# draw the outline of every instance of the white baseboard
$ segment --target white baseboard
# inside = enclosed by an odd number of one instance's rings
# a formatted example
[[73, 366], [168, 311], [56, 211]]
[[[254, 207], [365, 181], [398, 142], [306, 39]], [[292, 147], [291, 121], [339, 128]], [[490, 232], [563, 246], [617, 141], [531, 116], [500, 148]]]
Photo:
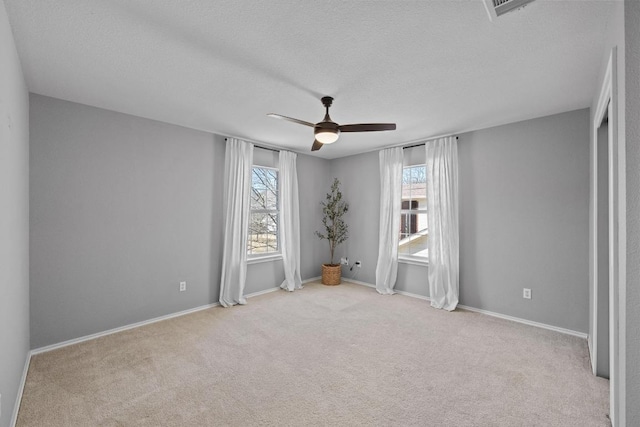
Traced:
[[[589, 334], [568, 329], [542, 323], [528, 320], [481, 309], [459, 304], [457, 307], [466, 310], [498, 318], [532, 326], [557, 332], [581, 338], [587, 340]], [[396, 293], [402, 295], [427, 301], [430, 301], [430, 298], [422, 295], [410, 293], [403, 291], [395, 290]], [[375, 288], [375, 285], [365, 282], [343, 278], [344, 281], [373, 288]]]
[[588, 334], [581, 332], [559, 327], [538, 322], [502, 314], [463, 305], [458, 305], [458, 307], [462, 309], [487, 315], [528, 325], [561, 333], [581, 338], [586, 340], [588, 335]]
[[277, 291], [281, 289], [280, 287], [272, 287], [274, 288], [269, 288], [265, 290], [259, 291], [249, 294], [244, 295], [246, 299], [247, 298], [251, 298], [254, 297], [273, 292]]
[[342, 279], [343, 281], [359, 285], [369, 287], [374, 289], [377, 287], [373, 284], [353, 279], [342, 277]]
[[23, 393], [26, 381], [28, 371], [30, 364], [32, 352], [30, 350], [26, 356], [25, 364], [23, 370], [17, 393], [12, 416], [10, 424], [11, 427], [15, 427], [17, 422], [18, 414], [20, 407]]
[[185, 315], [207, 309], [213, 307], [220, 306], [219, 302], [208, 304], [193, 308], [161, 316], [147, 320], [115, 328], [101, 332], [80, 337], [31, 350], [32, 355], [38, 354], [54, 350], [75, 344], [91, 340], [108, 335], [127, 330], [136, 328], [168, 319]]
[[430, 298], [422, 295], [416, 294], [398, 290], [395, 290], [395, 292], [401, 295], [402, 295], [414, 298], [420, 299], [431, 302]]
[[[395, 293], [401, 295], [407, 296], [412, 298], [421, 299], [426, 301], [430, 301], [430, 298], [425, 296], [404, 291], [398, 290], [394, 290]], [[377, 287], [373, 284], [357, 280], [347, 278], [343, 278], [344, 281], [368, 287], [375, 289]]]
[[[161, 316], [147, 320], [115, 328], [101, 332], [80, 337], [54, 344], [31, 350], [30, 354], [33, 355], [50, 351], [98, 338], [104, 336], [147, 325], [164, 320], [189, 314], [210, 308], [220, 306], [219, 302], [208, 304], [193, 308]], [[280, 287], [275, 287], [245, 295], [245, 298], [250, 298], [280, 290]], [[319, 276], [302, 281], [303, 284], [320, 279]]]
[[[28, 352], [15, 404], [12, 420], [10, 426], [15, 427], [29, 367], [32, 356], [94, 339], [127, 330], [136, 328], [168, 319], [182, 316], [210, 308], [220, 306], [220, 302], [208, 304], [158, 317], [93, 334], [34, 349]], [[280, 287], [275, 287], [245, 295], [246, 299], [280, 290]], [[318, 279], [316, 278], [306, 279], [305, 283]]]
[[589, 354], [590, 364], [593, 374], [596, 375], [597, 369], [596, 365], [594, 362], [594, 351], [592, 343], [592, 336], [588, 334], [587, 341], [588, 348]]
[[[115, 333], [135, 328], [176, 317], [181, 316], [221, 305], [217, 302], [170, 314], [104, 331], [31, 350], [30, 354], [33, 355], [50, 351]], [[588, 339], [588, 334], [563, 328], [532, 321], [463, 305], [458, 305], [460, 308], [479, 313], [537, 327], [570, 335], [585, 339]], [[274, 287], [265, 290], [245, 295], [246, 298], [250, 298], [279, 290], [279, 287]], [[396, 293], [413, 298], [431, 301], [428, 297], [403, 291], [397, 290]], [[372, 288], [376, 285], [353, 279], [343, 278], [344, 281]], [[303, 285], [318, 280], [322, 278], [318, 276], [302, 280]]]

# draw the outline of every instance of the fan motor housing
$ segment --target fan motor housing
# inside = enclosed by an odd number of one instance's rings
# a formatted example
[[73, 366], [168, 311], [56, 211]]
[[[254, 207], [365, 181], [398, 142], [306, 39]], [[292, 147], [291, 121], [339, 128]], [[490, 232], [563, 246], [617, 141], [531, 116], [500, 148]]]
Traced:
[[339, 126], [337, 123], [330, 121], [324, 121], [317, 123], [314, 127], [314, 134], [316, 134], [320, 132], [328, 130], [338, 134], [340, 133]]

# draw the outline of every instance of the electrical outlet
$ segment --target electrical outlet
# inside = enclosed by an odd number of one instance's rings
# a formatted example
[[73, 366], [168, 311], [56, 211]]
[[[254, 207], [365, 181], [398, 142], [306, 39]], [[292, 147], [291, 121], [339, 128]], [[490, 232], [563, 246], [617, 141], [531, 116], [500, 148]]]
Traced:
[[341, 265], [349, 265], [349, 261], [348, 257], [342, 257], [341, 260]]
[[187, 282], [185, 281], [181, 281], [179, 285], [179, 291], [182, 292], [186, 291]]
[[531, 299], [531, 289], [525, 288], [523, 288], [523, 298], [526, 299]]
[[356, 266], [354, 267], [361, 268], [362, 266], [362, 265], [361, 261], [356, 261], [354, 265]]

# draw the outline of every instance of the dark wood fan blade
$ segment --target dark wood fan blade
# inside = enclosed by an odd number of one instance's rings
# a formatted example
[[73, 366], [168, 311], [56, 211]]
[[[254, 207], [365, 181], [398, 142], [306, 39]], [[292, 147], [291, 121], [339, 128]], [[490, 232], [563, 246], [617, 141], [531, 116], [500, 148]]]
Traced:
[[370, 123], [368, 124], [352, 124], [342, 125], [338, 127], [341, 132], [360, 132], [381, 131], [396, 130], [396, 123]]
[[281, 115], [273, 113], [268, 113], [267, 116], [280, 119], [286, 120], [303, 125], [311, 127], [315, 127], [315, 124], [301, 120]]
[[311, 151], [316, 151], [320, 149], [325, 144], [323, 144], [316, 140], [314, 140], [314, 142], [311, 148]]

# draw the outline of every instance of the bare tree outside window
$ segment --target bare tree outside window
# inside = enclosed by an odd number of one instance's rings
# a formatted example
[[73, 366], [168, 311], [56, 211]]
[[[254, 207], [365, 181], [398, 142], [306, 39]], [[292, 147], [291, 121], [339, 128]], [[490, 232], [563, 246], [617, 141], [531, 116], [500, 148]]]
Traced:
[[254, 166], [252, 169], [252, 186], [251, 190], [249, 227], [247, 251], [248, 256], [275, 253], [279, 252], [278, 237], [278, 227], [279, 223], [278, 214], [278, 170], [265, 167]]
[[419, 166], [404, 167], [403, 170], [402, 182], [403, 186], [413, 184], [426, 184], [426, 169], [425, 165], [417, 165]]

